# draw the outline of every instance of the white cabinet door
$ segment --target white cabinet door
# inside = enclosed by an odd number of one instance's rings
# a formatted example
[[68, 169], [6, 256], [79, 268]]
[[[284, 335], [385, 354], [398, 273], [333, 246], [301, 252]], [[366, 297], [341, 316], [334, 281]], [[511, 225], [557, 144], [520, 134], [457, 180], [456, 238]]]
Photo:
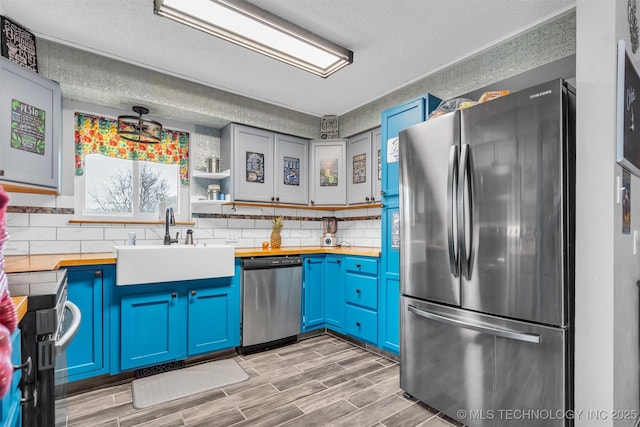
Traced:
[[308, 179], [309, 175], [308, 160], [308, 140], [291, 136], [275, 134], [275, 158], [273, 175], [275, 183], [274, 193], [275, 197], [275, 202], [298, 204], [308, 204]]
[[0, 146], [0, 180], [7, 181], [18, 184], [30, 184], [59, 190], [59, 168], [61, 149], [62, 102], [60, 85], [37, 74], [21, 67], [4, 58], [0, 58], [0, 132], [2, 139]]
[[241, 200], [270, 202], [273, 196], [274, 142], [274, 133], [245, 126], [234, 125], [233, 134], [233, 147], [234, 153], [233, 172], [234, 200]]
[[310, 142], [311, 155], [310, 156], [311, 164], [310, 168], [311, 178], [311, 191], [310, 198], [311, 205], [342, 205], [346, 204], [346, 140], [342, 139], [334, 139], [332, 140], [315, 140]]
[[351, 137], [348, 141], [347, 169], [348, 193], [348, 201], [349, 205], [358, 204], [376, 203], [380, 201], [381, 177], [381, 137], [381, 130], [379, 128]]
[[372, 171], [371, 162], [372, 133], [369, 131], [348, 139], [347, 173], [348, 189], [348, 204], [359, 204], [370, 203], [372, 191]]

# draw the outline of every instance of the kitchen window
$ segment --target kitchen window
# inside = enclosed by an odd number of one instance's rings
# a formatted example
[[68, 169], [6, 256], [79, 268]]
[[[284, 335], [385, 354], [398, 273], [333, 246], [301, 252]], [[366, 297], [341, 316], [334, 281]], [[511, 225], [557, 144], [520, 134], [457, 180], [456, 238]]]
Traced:
[[154, 221], [164, 218], [164, 208], [172, 206], [178, 220], [188, 220], [189, 178], [188, 174], [189, 132], [164, 129], [162, 140], [159, 144], [144, 144], [127, 141], [117, 135], [116, 120], [82, 113], [75, 113], [75, 170], [77, 195], [76, 212], [80, 218], [91, 220]]

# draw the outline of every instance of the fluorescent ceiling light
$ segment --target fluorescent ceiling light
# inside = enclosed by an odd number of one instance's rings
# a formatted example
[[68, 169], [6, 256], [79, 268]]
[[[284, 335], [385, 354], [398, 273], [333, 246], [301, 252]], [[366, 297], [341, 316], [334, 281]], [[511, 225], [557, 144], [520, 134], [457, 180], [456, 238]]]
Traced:
[[324, 39], [243, 0], [154, 0], [154, 12], [187, 25], [313, 73], [325, 78], [353, 61], [353, 52]]

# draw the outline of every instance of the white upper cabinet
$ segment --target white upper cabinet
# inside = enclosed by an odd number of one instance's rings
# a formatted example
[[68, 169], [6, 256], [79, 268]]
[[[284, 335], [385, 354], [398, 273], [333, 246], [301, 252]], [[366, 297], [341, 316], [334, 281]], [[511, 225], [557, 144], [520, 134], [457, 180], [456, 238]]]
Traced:
[[2, 144], [0, 144], [0, 180], [18, 184], [29, 184], [59, 191], [60, 182], [59, 173], [59, 165], [61, 161], [61, 136], [62, 106], [60, 85], [20, 66], [4, 58], [0, 58], [0, 132], [2, 136]]
[[221, 167], [230, 167], [232, 180], [225, 184], [224, 191], [232, 194], [232, 200], [277, 203], [308, 204], [308, 140], [301, 138], [282, 135], [273, 132], [241, 125], [233, 124], [223, 128], [221, 135]]
[[308, 159], [309, 141], [305, 139], [285, 135], [275, 134], [275, 145], [274, 192], [275, 202], [298, 204], [308, 204], [308, 191], [309, 187], [308, 180], [309, 175], [308, 164]]
[[347, 168], [345, 163], [346, 155], [346, 140], [342, 139], [333, 139], [331, 140], [314, 140], [310, 142], [310, 171], [311, 175], [310, 182], [311, 187], [310, 192], [310, 205], [346, 205], [346, 172]]
[[379, 201], [381, 177], [380, 168], [380, 128], [365, 132], [348, 139], [347, 157], [348, 205], [374, 203]]

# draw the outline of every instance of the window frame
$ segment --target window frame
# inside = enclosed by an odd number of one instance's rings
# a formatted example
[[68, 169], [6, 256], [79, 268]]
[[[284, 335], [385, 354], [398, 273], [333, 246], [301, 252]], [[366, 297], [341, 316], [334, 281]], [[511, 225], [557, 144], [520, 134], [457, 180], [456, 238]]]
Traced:
[[[74, 176], [74, 216], [77, 220], [113, 222], [143, 223], [165, 221], [165, 212], [147, 213], [135, 213], [138, 205], [139, 191], [138, 185], [134, 185], [132, 202], [136, 207], [133, 214], [123, 215], [119, 213], [110, 214], [106, 213], [93, 214], [85, 212], [86, 198], [86, 174], [79, 176]], [[191, 218], [190, 190], [193, 178], [191, 157], [193, 149], [193, 138], [195, 127], [155, 118], [165, 127], [175, 131], [189, 132], [189, 154], [188, 163], [189, 185], [182, 185], [178, 169], [176, 178], [178, 182], [178, 206], [173, 206], [175, 219], [179, 222], [189, 222]], [[93, 109], [77, 109], [73, 108], [73, 117], [77, 113], [101, 116], [116, 119], [118, 114], [126, 114], [123, 112], [114, 114], [114, 110], [105, 108], [103, 112], [101, 108]], [[136, 178], [133, 183], [138, 184], [139, 160], [120, 159], [133, 162], [133, 174]], [[75, 119], [71, 124], [73, 131], [72, 135], [75, 135]], [[75, 142], [72, 142], [72, 146], [75, 154]]]

